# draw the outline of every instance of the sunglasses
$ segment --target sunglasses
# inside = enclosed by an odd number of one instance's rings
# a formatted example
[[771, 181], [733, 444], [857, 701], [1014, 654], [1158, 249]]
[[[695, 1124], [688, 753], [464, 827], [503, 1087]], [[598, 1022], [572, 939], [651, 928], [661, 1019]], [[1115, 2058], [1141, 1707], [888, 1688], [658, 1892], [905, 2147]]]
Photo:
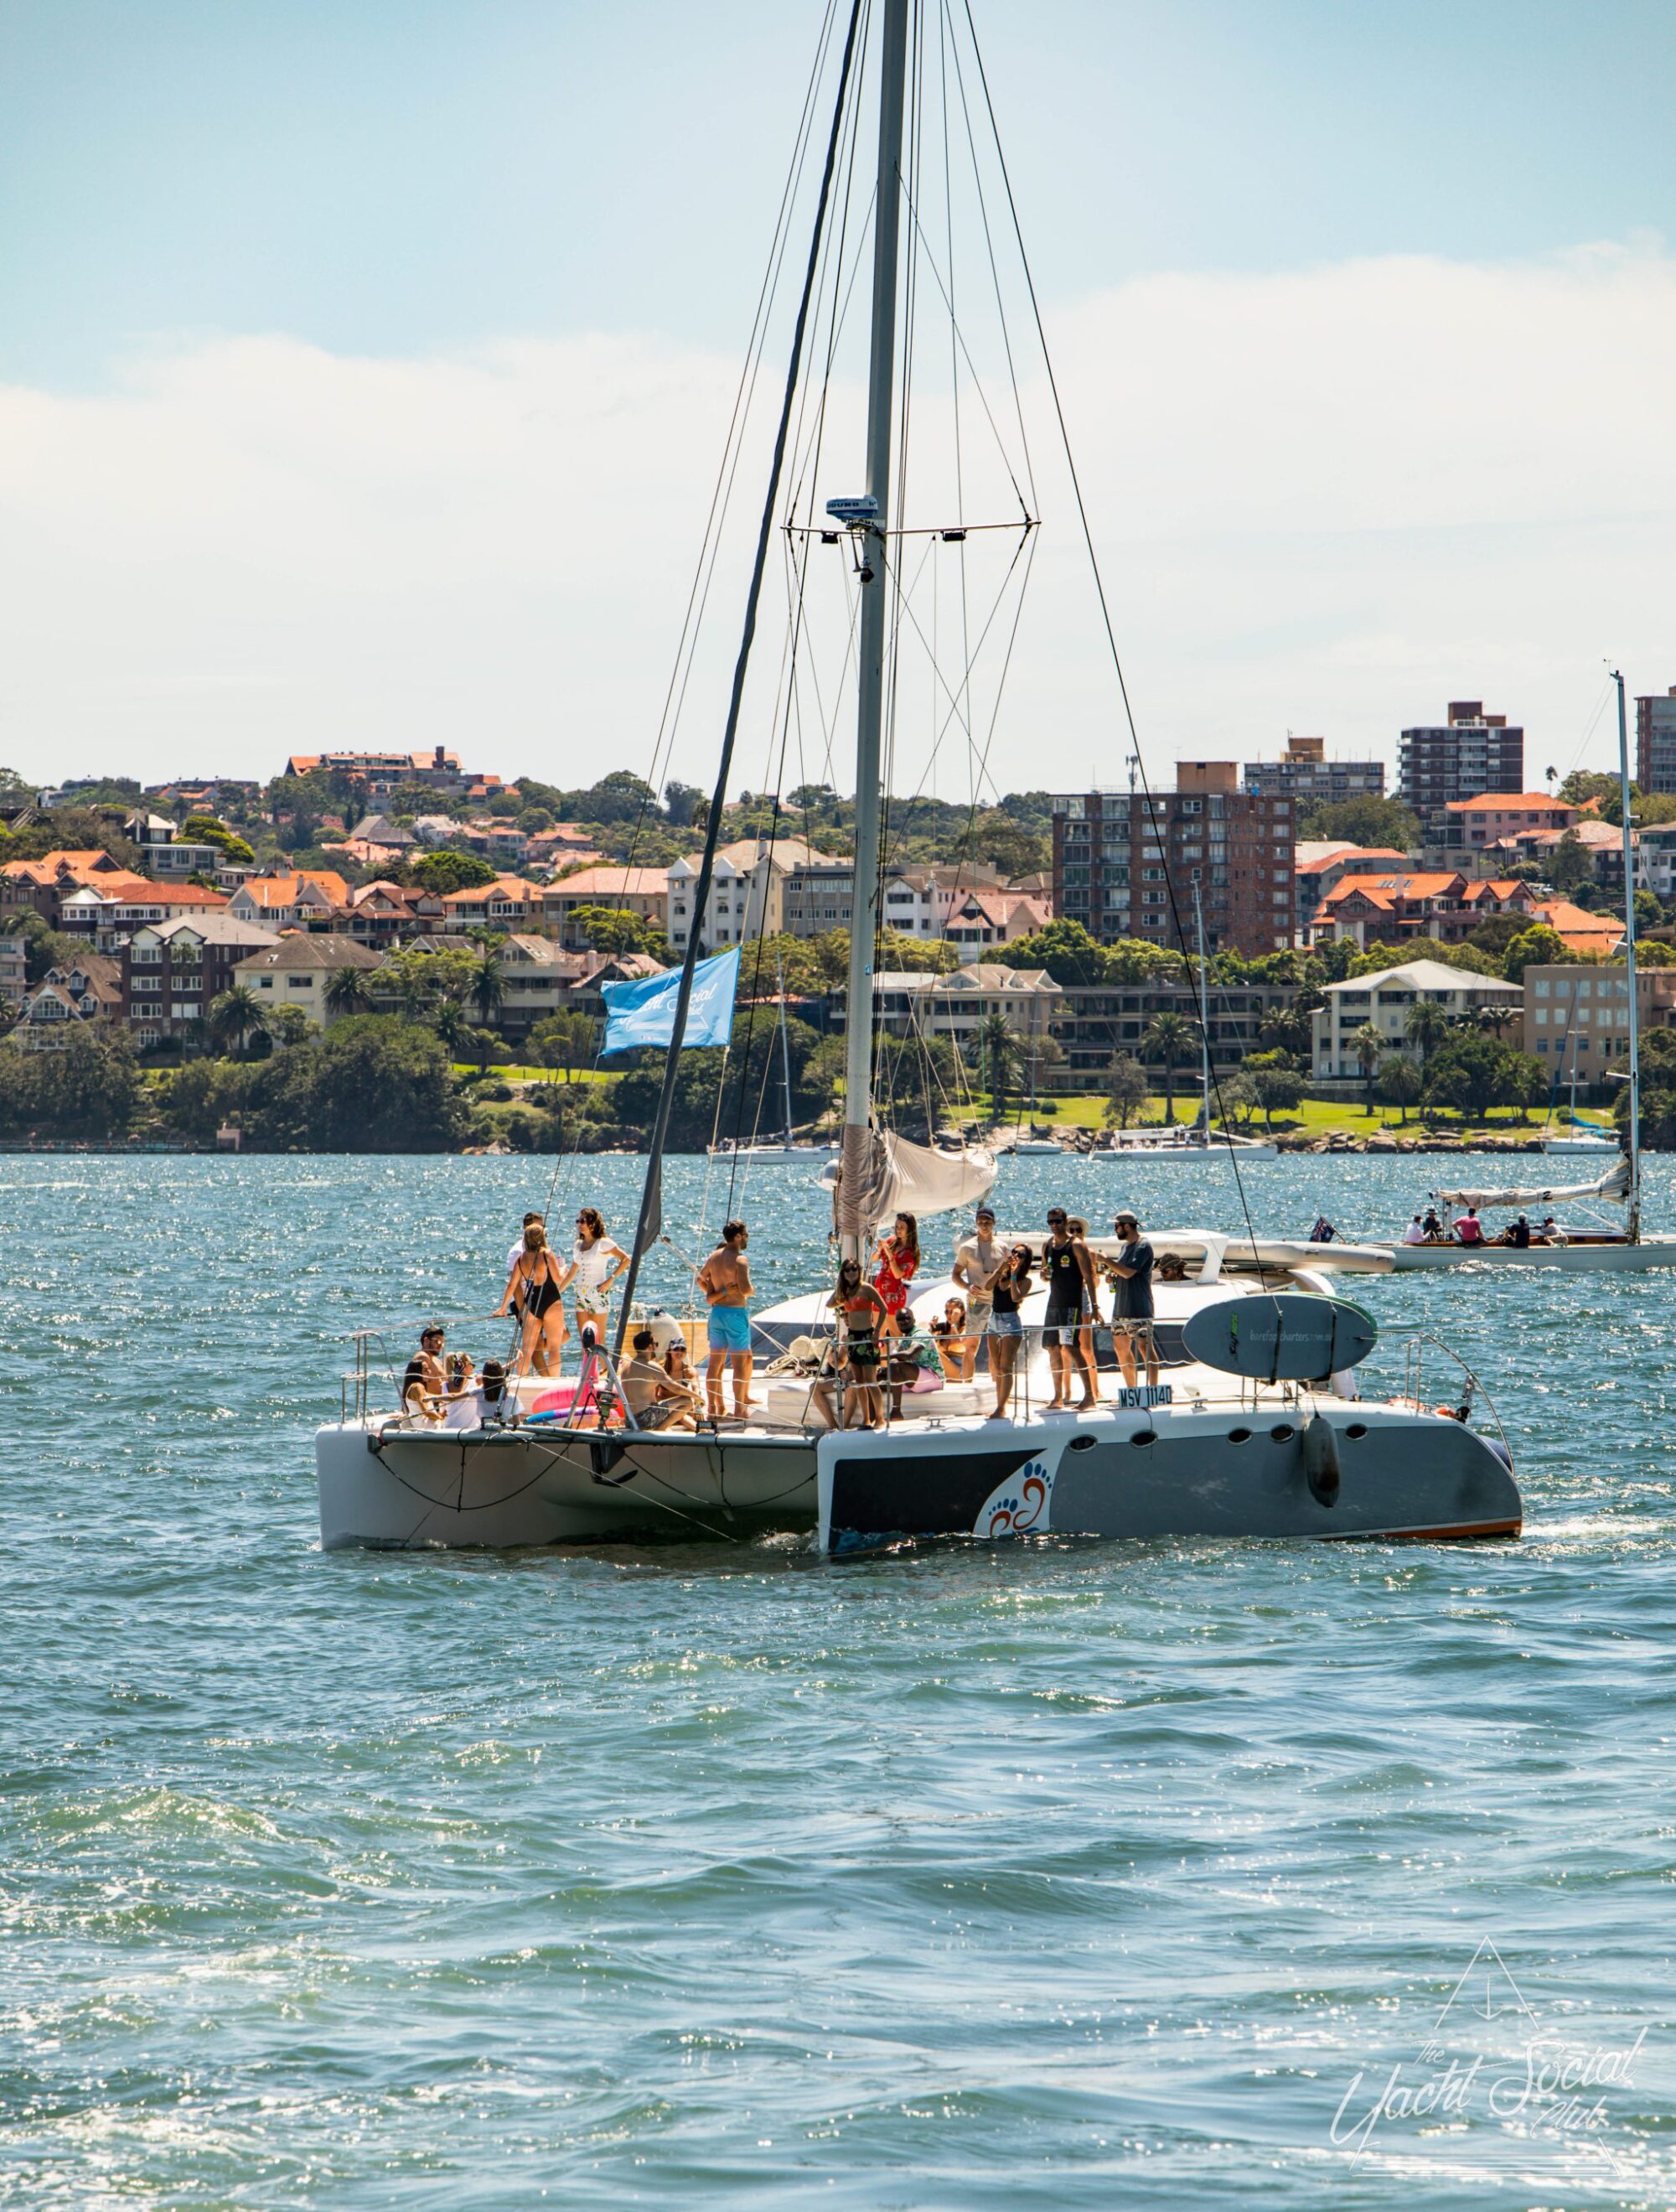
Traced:
[[1068, 1218], [1063, 1214], [1050, 1214], [1047, 1217], [1049, 1225], [1063, 1225]]

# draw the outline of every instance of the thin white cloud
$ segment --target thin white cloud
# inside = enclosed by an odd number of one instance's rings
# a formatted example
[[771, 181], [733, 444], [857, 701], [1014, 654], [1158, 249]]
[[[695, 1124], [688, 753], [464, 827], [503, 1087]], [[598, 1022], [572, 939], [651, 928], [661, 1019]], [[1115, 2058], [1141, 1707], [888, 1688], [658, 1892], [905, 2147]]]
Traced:
[[[83, 398], [0, 386], [0, 587], [6, 611], [0, 757], [29, 774], [273, 772], [289, 748], [447, 742], [477, 764], [568, 781], [646, 763], [732, 395], [735, 366], [660, 338], [597, 336], [506, 343], [460, 358], [345, 360], [282, 337], [157, 349], [106, 393]], [[1676, 684], [1676, 445], [1669, 431], [1668, 363], [1676, 357], [1676, 258], [1604, 247], [1537, 264], [1480, 267], [1405, 258], [1270, 276], [1151, 277], [1088, 299], [1056, 318], [1052, 336], [1144, 738], [1155, 771], [1181, 753], [1244, 758], [1294, 728], [1325, 732], [1339, 750], [1392, 754], [1401, 724], [1472, 695], [1526, 721], [1528, 769], [1568, 765], [1598, 696], [1601, 655], [1619, 654], [1635, 689]], [[1003, 787], [1120, 775], [1108, 677], [1066, 488], [1050, 468], [1040, 389], [1030, 395], [1047, 529], [993, 756]], [[738, 608], [738, 562], [722, 577], [682, 775], [707, 774]], [[741, 476], [741, 519], [756, 501], [767, 430]]]

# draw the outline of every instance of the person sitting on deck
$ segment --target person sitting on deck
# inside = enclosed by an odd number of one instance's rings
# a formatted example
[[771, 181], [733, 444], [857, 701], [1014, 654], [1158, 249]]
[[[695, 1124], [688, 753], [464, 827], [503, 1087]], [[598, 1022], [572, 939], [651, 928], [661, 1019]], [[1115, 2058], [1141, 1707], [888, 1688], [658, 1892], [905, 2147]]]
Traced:
[[690, 1365], [688, 1347], [684, 1337], [677, 1337], [671, 1342], [663, 1364], [666, 1379], [679, 1395], [682, 1403], [677, 1420], [671, 1425], [695, 1428], [701, 1408], [696, 1381]]
[[1460, 1245], [1467, 1247], [1482, 1247], [1487, 1240], [1475, 1207], [1468, 1206], [1461, 1218], [1455, 1223], [1454, 1232], [1455, 1241]]
[[943, 1316], [930, 1324], [930, 1334], [935, 1341], [946, 1379], [956, 1382], [970, 1379], [967, 1363], [975, 1348], [969, 1333], [969, 1312], [965, 1303], [956, 1295], [946, 1299]]
[[707, 1414], [713, 1425], [724, 1419], [723, 1369], [731, 1364], [735, 1417], [742, 1422], [749, 1419], [749, 1396], [753, 1365], [748, 1302], [753, 1291], [746, 1255], [749, 1231], [743, 1219], [725, 1223], [719, 1244], [698, 1272], [696, 1280], [708, 1304], [708, 1352], [706, 1376]]
[[638, 1428], [653, 1430], [678, 1424], [690, 1428], [696, 1425], [686, 1411], [690, 1403], [688, 1393], [672, 1382], [664, 1366], [655, 1359], [656, 1339], [651, 1330], [643, 1328], [635, 1332], [632, 1342], [633, 1357], [620, 1368], [622, 1395]]
[[1166, 1254], [1158, 1261], [1156, 1272], [1157, 1280], [1174, 1284], [1183, 1284], [1188, 1279], [1186, 1261], [1178, 1254]]
[[403, 1380], [402, 1400], [404, 1413], [428, 1422], [438, 1420], [447, 1382], [442, 1364], [446, 1333], [441, 1324], [431, 1324], [421, 1330], [419, 1352], [408, 1362]]
[[1526, 1214], [1521, 1211], [1506, 1233], [1505, 1243], [1516, 1249], [1528, 1249], [1532, 1241], [1531, 1229]]
[[1401, 1241], [1405, 1245], [1418, 1245], [1426, 1242], [1426, 1233], [1423, 1226], [1421, 1215], [1417, 1212], [1404, 1232]]
[[889, 1347], [887, 1370], [890, 1383], [890, 1419], [901, 1419], [904, 1387], [914, 1395], [944, 1389], [945, 1379], [937, 1344], [929, 1333], [922, 1328], [910, 1309], [898, 1317], [899, 1337]]
[[1444, 1242], [1444, 1233], [1442, 1222], [1435, 1208], [1428, 1206], [1422, 1226], [1423, 1241], [1429, 1243]]
[[446, 1364], [446, 1382], [443, 1407], [446, 1426], [455, 1429], [477, 1425], [477, 1378], [474, 1363], [467, 1353], [449, 1353]]

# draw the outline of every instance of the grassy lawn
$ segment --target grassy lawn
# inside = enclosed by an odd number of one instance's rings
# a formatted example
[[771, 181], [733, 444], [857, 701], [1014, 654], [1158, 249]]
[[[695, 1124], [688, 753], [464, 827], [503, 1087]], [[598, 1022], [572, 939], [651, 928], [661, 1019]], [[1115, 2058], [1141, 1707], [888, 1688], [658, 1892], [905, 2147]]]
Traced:
[[[486, 1080], [500, 1080], [513, 1083], [554, 1083], [562, 1085], [568, 1082], [584, 1083], [610, 1083], [621, 1079], [616, 1073], [580, 1068], [569, 1076], [563, 1071], [543, 1066], [495, 1066], [489, 1070]], [[475, 1076], [478, 1072], [476, 1061], [453, 1063], [456, 1076]]]
[[[1420, 1136], [1426, 1132], [1415, 1108], [1409, 1108], [1405, 1122], [1395, 1107], [1376, 1103], [1371, 1115], [1358, 1101], [1311, 1099], [1288, 1113], [1275, 1114], [1274, 1133], [1301, 1130], [1311, 1136], [1325, 1136], [1339, 1131], [1362, 1137], [1386, 1128], [1397, 1134]], [[1100, 1130], [1105, 1127], [1103, 1098], [1093, 1094], [1078, 1094], [1054, 1098], [1038, 1098], [1035, 1110], [1009, 1107], [1009, 1114], [1022, 1121], [1054, 1122], [1061, 1127]], [[1451, 1111], [1438, 1113], [1430, 1126], [1439, 1133], [1462, 1136], [1482, 1133], [1515, 1136], [1534, 1135], [1540, 1124], [1539, 1114], [1526, 1123], [1504, 1109], [1481, 1121], [1466, 1121]], [[1166, 1118], [1163, 1097], [1154, 1094], [1130, 1123], [1132, 1129], [1143, 1121], [1161, 1125]], [[989, 1125], [987, 1103], [983, 1107], [953, 1110], [947, 1117], [951, 1122]], [[1198, 1097], [1176, 1095], [1173, 1119], [1188, 1123], [1197, 1117]], [[1266, 1133], [1260, 1112], [1240, 1127], [1254, 1135]]]

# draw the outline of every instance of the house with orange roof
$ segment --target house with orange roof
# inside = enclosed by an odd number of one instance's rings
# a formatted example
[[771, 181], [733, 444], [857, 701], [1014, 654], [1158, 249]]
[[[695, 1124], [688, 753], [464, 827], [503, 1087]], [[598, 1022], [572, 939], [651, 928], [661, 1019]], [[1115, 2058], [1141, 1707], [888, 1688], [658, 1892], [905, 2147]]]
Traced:
[[57, 928], [63, 899], [100, 878], [119, 877], [131, 881], [140, 880], [102, 848], [54, 850], [36, 859], [0, 863], [0, 909], [33, 910]]
[[1053, 919], [1051, 901], [1007, 889], [974, 889], [955, 901], [943, 933], [969, 957], [984, 948], [1011, 942], [1045, 927]]
[[1430, 938], [1443, 941], [1466, 935], [1482, 916], [1464, 906], [1466, 879], [1458, 872], [1406, 872], [1345, 878], [1327, 894], [1310, 924], [1310, 942], [1319, 945], [1348, 939], [1364, 948], [1369, 943], [1398, 943], [1411, 938]]
[[256, 923], [271, 929], [296, 928], [312, 930], [331, 928], [337, 914], [349, 904], [349, 888], [344, 878], [334, 870], [303, 870], [280, 876], [252, 878], [244, 882], [232, 896], [228, 909], [235, 919]]
[[579, 908], [602, 907], [635, 914], [663, 933], [668, 929], [671, 870], [657, 867], [631, 867], [601, 864], [582, 869], [549, 885], [540, 893], [540, 917], [568, 945], [581, 942], [573, 919]]
[[477, 925], [510, 931], [524, 929], [542, 917], [543, 889], [516, 875], [498, 875], [489, 884], [463, 888], [443, 897], [446, 928], [457, 932]]
[[1295, 846], [1294, 874], [1296, 889], [1296, 933], [1299, 943], [1309, 944], [1313, 920], [1327, 892], [1350, 874], [1387, 874], [1408, 867], [1408, 855], [1393, 848], [1367, 848], [1337, 841], [1301, 841]]

